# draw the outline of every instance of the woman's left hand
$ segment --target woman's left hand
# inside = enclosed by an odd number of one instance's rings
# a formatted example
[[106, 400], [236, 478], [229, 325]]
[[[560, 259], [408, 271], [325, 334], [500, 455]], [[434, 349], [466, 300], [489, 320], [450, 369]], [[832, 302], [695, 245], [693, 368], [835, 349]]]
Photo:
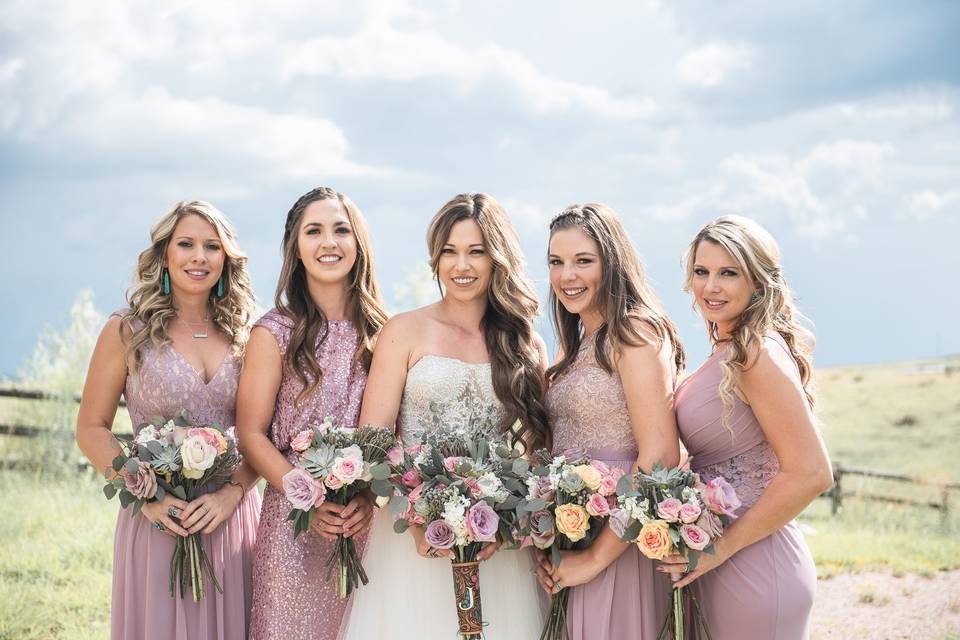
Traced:
[[723, 551], [719, 542], [715, 546], [715, 553], [698, 553], [698, 559], [696, 567], [693, 571], [687, 572], [688, 562], [687, 558], [676, 554], [665, 558], [657, 568], [658, 571], [669, 574], [673, 577], [679, 578], [673, 584], [674, 589], [687, 586], [702, 575], [721, 565], [729, 557]]
[[602, 570], [588, 550], [571, 550], [569, 551], [561, 551], [561, 562], [555, 567], [547, 554], [539, 554], [539, 560], [541, 569], [550, 576], [554, 584], [552, 593], [557, 593], [563, 588], [577, 586], [592, 581]]
[[202, 495], [189, 502], [188, 506], [180, 513], [179, 518], [182, 526], [191, 534], [199, 532], [206, 534], [214, 532], [220, 524], [231, 517], [245, 494], [242, 487], [235, 484], [227, 483], [215, 492]]
[[340, 516], [345, 519], [343, 527], [343, 534], [344, 538], [350, 538], [362, 534], [370, 528], [374, 512], [373, 501], [367, 492], [362, 492], [350, 500], [344, 508]]

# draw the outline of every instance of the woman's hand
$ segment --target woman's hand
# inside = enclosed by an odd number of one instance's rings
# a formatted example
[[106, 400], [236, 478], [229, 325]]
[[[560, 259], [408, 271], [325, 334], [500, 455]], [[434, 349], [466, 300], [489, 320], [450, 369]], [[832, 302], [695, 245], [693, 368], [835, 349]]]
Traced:
[[591, 581], [601, 572], [604, 567], [598, 563], [589, 550], [581, 550], [561, 551], [561, 560], [557, 567], [553, 565], [549, 557], [545, 554], [541, 554], [537, 573], [538, 579], [548, 593], [555, 594], [563, 588], [577, 586]]
[[502, 544], [502, 540], [498, 536], [495, 541], [484, 544], [483, 546], [477, 555], [477, 560], [481, 562], [485, 561], [492, 557], [498, 550]]
[[656, 569], [663, 573], [669, 573], [674, 581], [673, 585], [675, 589], [687, 586], [702, 575], [721, 565], [729, 556], [724, 552], [720, 539], [714, 545], [715, 553], [706, 553], [702, 552], [698, 554], [698, 560], [695, 570], [688, 572], [688, 558], [675, 554], [665, 558]]
[[217, 491], [199, 496], [190, 502], [178, 517], [183, 527], [191, 534], [198, 533], [209, 534], [215, 531], [220, 524], [231, 517], [245, 494], [241, 486], [227, 482]]
[[553, 577], [553, 566], [546, 552], [542, 550], [534, 548], [531, 552], [535, 563], [534, 572], [541, 587], [549, 596], [560, 589], [554, 590], [555, 586], [555, 581]]
[[446, 558], [452, 560], [454, 559], [454, 555], [451, 549], [438, 549], [429, 544], [425, 538], [425, 531], [423, 527], [418, 525], [411, 525], [408, 530], [414, 539], [417, 552], [421, 557], [428, 558]]
[[345, 507], [341, 505], [336, 504], [331, 501], [326, 501], [318, 507], [311, 524], [311, 530], [327, 540], [336, 540], [338, 535], [343, 533], [343, 527], [345, 520], [342, 516], [342, 512]]
[[365, 491], [352, 498], [343, 509], [341, 513], [341, 517], [344, 521], [342, 533], [345, 538], [350, 538], [362, 534], [370, 528], [374, 513], [373, 498]]
[[161, 500], [144, 504], [139, 512], [160, 531], [173, 537], [179, 536], [186, 537], [189, 533], [178, 521], [184, 511], [189, 507], [188, 503], [168, 493]]

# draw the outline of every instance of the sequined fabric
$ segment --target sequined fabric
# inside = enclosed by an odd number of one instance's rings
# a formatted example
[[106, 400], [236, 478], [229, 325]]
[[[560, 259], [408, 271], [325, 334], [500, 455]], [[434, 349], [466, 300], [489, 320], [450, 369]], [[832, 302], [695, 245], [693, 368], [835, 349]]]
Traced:
[[558, 378], [551, 383], [546, 395], [546, 406], [554, 440], [554, 451], [558, 453], [579, 449], [602, 449], [636, 453], [636, 443], [632, 429], [623, 388], [618, 373], [609, 374], [598, 365], [594, 351], [593, 334], [581, 344], [581, 349], [572, 365]]
[[[158, 530], [141, 514], [131, 517], [129, 510], [119, 510], [114, 543], [111, 637], [117, 639], [169, 640], [243, 638], [247, 632], [252, 601], [252, 567], [260, 500], [256, 491], [248, 491], [231, 516], [212, 533], [200, 537], [223, 591], [208, 587], [206, 596], [198, 603], [189, 598], [171, 597], [168, 592], [170, 561], [174, 551], [174, 539]], [[158, 349], [149, 343], [141, 348], [142, 363], [139, 371], [125, 380], [124, 395], [133, 428], [158, 416], [169, 420], [186, 410], [193, 420], [201, 424], [215, 423], [225, 427], [234, 426], [236, 394], [241, 361], [232, 350], [227, 352], [218, 369], [208, 382], [169, 344]]]
[[456, 359], [426, 354], [409, 371], [398, 418], [398, 427], [401, 438], [411, 443], [424, 432], [441, 427], [460, 427], [472, 432], [481, 432], [488, 435], [496, 434], [506, 412], [494, 393], [489, 363], [468, 363]]
[[[332, 640], [337, 637], [342, 618], [349, 602], [339, 599], [332, 582], [327, 580], [326, 562], [334, 549], [334, 544], [309, 531], [294, 539], [291, 523], [286, 520], [292, 507], [280, 490], [268, 485], [265, 492], [254, 562], [254, 600], [250, 640]], [[352, 322], [344, 320], [329, 322], [329, 333], [316, 352], [323, 374], [321, 387], [299, 404], [295, 401], [304, 386], [291, 370], [284, 370], [269, 436], [276, 447], [285, 455], [289, 455], [291, 438], [308, 425], [321, 422], [326, 416], [333, 416], [336, 425], [356, 427], [367, 373], [353, 361], [358, 337]], [[285, 355], [292, 331], [292, 321], [272, 309], [255, 324], [270, 331]], [[355, 539], [362, 554], [364, 537]]]

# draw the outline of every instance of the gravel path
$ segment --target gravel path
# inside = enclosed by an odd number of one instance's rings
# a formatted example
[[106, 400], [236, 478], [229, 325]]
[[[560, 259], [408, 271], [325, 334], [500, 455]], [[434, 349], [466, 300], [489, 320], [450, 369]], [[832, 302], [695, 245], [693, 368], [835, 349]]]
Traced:
[[813, 640], [842, 639], [892, 640], [897, 639], [922, 640], [960, 640], [960, 571], [938, 573], [930, 577], [910, 574], [902, 575], [880, 572], [839, 575], [819, 581], [813, 617]]

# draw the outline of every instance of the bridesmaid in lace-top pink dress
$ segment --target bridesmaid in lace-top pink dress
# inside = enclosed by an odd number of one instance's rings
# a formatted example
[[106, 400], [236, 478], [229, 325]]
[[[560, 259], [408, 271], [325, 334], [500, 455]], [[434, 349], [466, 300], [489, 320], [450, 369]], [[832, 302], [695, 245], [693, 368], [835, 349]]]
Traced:
[[812, 336], [800, 325], [780, 263], [779, 247], [769, 233], [752, 220], [738, 216], [724, 216], [705, 225], [688, 248], [685, 290], [693, 294], [715, 350], [708, 360], [677, 389], [676, 404], [679, 431], [691, 457], [691, 466], [706, 482], [721, 475], [734, 487], [741, 503], [733, 521], [715, 545], [715, 554], [702, 554], [695, 570], [686, 573], [687, 561], [676, 556], [665, 559], [662, 569], [684, 575], [676, 585], [692, 585], [699, 597], [707, 626], [716, 640], [801, 640], [808, 637], [816, 583], [815, 565], [794, 517], [832, 483], [831, 465], [812, 412], [810, 341]]
[[[594, 334], [584, 340], [580, 353], [568, 370], [551, 384], [545, 399], [554, 439], [555, 454], [573, 450], [583, 450], [594, 459], [629, 472], [638, 454], [620, 376], [606, 373], [595, 361]], [[655, 638], [667, 611], [671, 590], [669, 578], [655, 571], [654, 562], [642, 556], [635, 545], [630, 545], [624, 553], [588, 584], [572, 588], [568, 602], [567, 614], [569, 638], [596, 640], [638, 638]]]

